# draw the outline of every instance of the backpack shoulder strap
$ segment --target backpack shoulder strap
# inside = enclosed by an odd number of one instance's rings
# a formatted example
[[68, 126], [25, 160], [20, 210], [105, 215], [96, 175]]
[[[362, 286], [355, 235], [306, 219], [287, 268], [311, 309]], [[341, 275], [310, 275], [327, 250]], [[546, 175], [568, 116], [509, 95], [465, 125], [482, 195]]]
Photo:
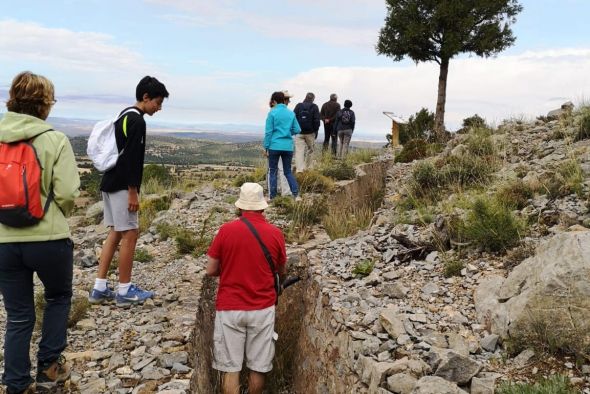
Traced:
[[[37, 137], [50, 131], [54, 131], [55, 130], [51, 128], [49, 129], [44, 131], [38, 134], [31, 138], [27, 141], [31, 146], [35, 155], [38, 164], [42, 171], [44, 170], [44, 169], [38, 157], [37, 152], [32, 143]], [[44, 213], [47, 213], [48, 210], [51, 202], [54, 198], [53, 184], [50, 184], [50, 187], [44, 207]]]

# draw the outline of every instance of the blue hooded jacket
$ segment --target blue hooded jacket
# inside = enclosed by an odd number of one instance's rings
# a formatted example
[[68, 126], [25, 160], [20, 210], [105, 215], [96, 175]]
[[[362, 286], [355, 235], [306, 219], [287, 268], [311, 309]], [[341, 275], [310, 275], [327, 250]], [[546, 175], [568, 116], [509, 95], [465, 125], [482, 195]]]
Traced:
[[298, 134], [301, 132], [300, 126], [296, 119], [294, 112], [287, 108], [286, 104], [276, 104], [270, 111], [266, 120], [265, 135], [263, 145], [266, 150], [293, 151], [293, 135]]

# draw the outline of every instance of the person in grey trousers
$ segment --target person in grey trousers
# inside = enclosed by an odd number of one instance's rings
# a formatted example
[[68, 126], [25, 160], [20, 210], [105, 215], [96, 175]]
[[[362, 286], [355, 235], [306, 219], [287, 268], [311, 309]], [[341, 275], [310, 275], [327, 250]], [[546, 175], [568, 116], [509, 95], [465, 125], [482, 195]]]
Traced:
[[344, 104], [344, 108], [337, 112], [335, 119], [334, 129], [337, 134], [339, 142], [337, 157], [341, 159], [345, 158], [348, 152], [350, 142], [355, 126], [355, 122], [356, 120], [354, 111], [351, 110], [352, 104], [351, 100], [345, 100]]

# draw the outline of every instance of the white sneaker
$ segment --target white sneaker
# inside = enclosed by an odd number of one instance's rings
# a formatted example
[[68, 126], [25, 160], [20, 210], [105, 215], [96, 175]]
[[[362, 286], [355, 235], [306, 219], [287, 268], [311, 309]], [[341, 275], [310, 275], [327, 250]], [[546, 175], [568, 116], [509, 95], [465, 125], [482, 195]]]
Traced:
[[295, 198], [296, 203], [297, 202], [298, 202], [302, 201], [302, 197], [298, 196]]

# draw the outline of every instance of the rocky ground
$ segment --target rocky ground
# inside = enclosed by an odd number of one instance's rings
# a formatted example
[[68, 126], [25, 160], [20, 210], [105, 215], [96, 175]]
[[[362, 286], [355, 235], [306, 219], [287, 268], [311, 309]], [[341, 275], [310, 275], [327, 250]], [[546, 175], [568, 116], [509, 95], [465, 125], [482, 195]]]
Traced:
[[[514, 358], [507, 357], [497, 335], [491, 333], [489, 325], [478, 320], [473, 294], [479, 283], [491, 274], [507, 276], [509, 256], [473, 251], [463, 259], [466, 263], [459, 276], [445, 277], [441, 253], [433, 247], [433, 237], [442, 218], [437, 218], [429, 225], [401, 224], [392, 213], [411, 171], [412, 164], [396, 164], [389, 169], [384, 205], [376, 214], [371, 227], [349, 238], [322, 243], [322, 230], [317, 229], [317, 246], [309, 251], [310, 272], [328, 298], [336, 332], [345, 331], [361, 345], [357, 371], [362, 380], [364, 367], [372, 362], [388, 364], [387, 383], [379, 382], [381, 393], [409, 393], [417, 385], [449, 385], [449, 392], [460, 392], [457, 383], [472, 393], [492, 393], [497, 382], [504, 379], [533, 379], [557, 373], [565, 374], [586, 393], [590, 393], [590, 366], [577, 364], [570, 359], [542, 357], [526, 351]], [[159, 214], [149, 231], [141, 236], [138, 245], [153, 257], [152, 262], [135, 262], [133, 282], [157, 293], [156, 299], [125, 310], [112, 305], [94, 306], [70, 329], [66, 357], [74, 363], [72, 378], [63, 391], [87, 393], [187, 393], [192, 372], [188, 357], [189, 337], [194, 325], [205, 261], [204, 257], [178, 256], [173, 239], [162, 239], [154, 226], [162, 222], [198, 231], [202, 230], [204, 217], [212, 217], [205, 234], [212, 235], [218, 225], [234, 216], [233, 200], [238, 188], [222, 191], [206, 187], [197, 192], [177, 194], [169, 210]], [[590, 153], [586, 142], [572, 143], [557, 134], [564, 127], [558, 122], [537, 121], [529, 124], [516, 122], [503, 125], [508, 131], [497, 138], [502, 145], [504, 165], [497, 177], [508, 177], [523, 170], [528, 178], [539, 177], [573, 155], [579, 158], [587, 180], [590, 173]], [[522, 215], [541, 217], [527, 240], [533, 247], [555, 233], [566, 231], [573, 226], [589, 226], [590, 218], [585, 202], [574, 196], [552, 199], [538, 194], [522, 211]], [[101, 224], [91, 224], [93, 213], [89, 210], [89, 215], [70, 218], [76, 249], [74, 286], [77, 299], [87, 297], [96, 273], [96, 260], [107, 231]], [[361, 277], [352, 272], [363, 261], [373, 261], [374, 267], [369, 276]], [[454, 149], [462, 142], [459, 136], [447, 149]], [[4, 328], [5, 316], [3, 308], [0, 312], [0, 327]], [[271, 208], [269, 215], [274, 221], [277, 217]], [[114, 271], [109, 278], [117, 279]]]

